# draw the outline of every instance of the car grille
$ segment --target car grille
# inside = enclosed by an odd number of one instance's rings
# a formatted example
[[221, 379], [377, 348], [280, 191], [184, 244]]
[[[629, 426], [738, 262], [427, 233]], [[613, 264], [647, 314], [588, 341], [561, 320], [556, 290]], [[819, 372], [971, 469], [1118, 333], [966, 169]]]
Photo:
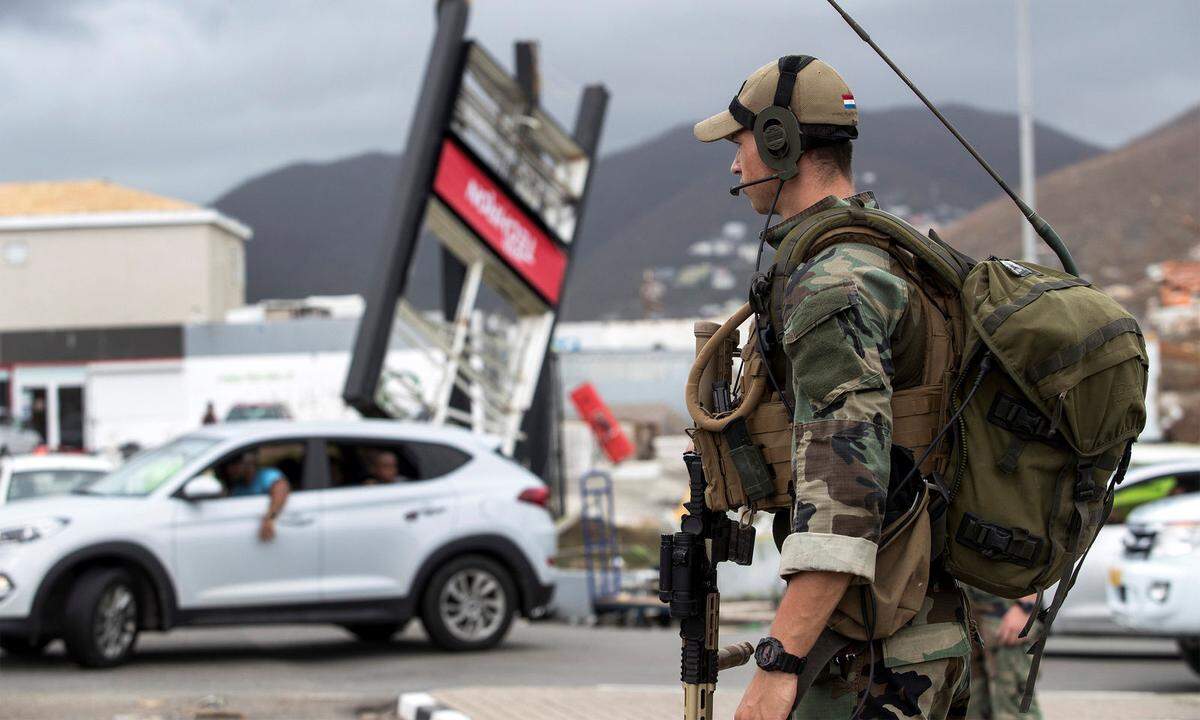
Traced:
[[1145, 526], [1127, 525], [1127, 533], [1123, 542], [1125, 558], [1140, 559], [1147, 558], [1154, 544], [1156, 531]]

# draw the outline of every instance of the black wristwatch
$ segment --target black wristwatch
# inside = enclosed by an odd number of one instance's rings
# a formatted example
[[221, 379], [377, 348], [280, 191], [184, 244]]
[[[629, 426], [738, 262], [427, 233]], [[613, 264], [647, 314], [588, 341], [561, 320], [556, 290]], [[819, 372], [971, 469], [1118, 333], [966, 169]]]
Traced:
[[793, 655], [786, 652], [783, 645], [778, 639], [768, 636], [760, 640], [755, 650], [755, 659], [758, 667], [766, 671], [773, 671], [797, 674], [802, 672], [806, 664], [807, 658]]

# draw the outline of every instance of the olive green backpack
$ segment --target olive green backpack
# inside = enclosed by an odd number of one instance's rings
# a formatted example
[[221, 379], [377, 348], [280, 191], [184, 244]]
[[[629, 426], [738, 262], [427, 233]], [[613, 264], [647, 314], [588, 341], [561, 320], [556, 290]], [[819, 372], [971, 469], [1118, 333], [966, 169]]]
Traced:
[[[977, 262], [955, 251], [933, 234], [924, 236], [902, 220], [883, 211], [856, 205], [825, 210], [798, 226], [782, 241], [772, 274], [782, 278], [848, 233], [843, 243], [870, 235], [887, 237], [882, 246], [904, 266], [917, 269], [916, 281], [939, 287], [952, 299], [956, 294], [962, 309], [949, 315], [957, 366], [947, 369], [947, 391], [941, 399], [941, 430], [924, 451], [907, 481], [921, 474], [933, 492], [934, 552], [955, 579], [1009, 599], [1038, 594], [1059, 583], [1053, 601], [1039, 615], [1048, 631], [1098, 530], [1110, 510], [1113, 490], [1123, 477], [1133, 443], [1144, 426], [1148, 360], [1142, 334], [1135, 319], [1116, 302], [1080, 278], [1041, 265], [994, 258]], [[778, 294], [770, 302], [772, 323], [781, 328]], [[929, 456], [949, 450], [948, 457], [931, 473]]]

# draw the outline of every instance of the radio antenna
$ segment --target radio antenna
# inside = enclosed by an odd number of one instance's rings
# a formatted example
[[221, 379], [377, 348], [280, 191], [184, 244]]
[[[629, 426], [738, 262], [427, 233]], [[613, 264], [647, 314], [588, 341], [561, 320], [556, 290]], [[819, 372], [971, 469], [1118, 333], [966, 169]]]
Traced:
[[976, 160], [1012, 200], [1039, 236], [1058, 258], [1066, 272], [1078, 276], [1078, 270], [1071, 254], [1062, 240], [1052, 227], [1019, 197], [1002, 178], [978, 152], [957, 130], [952, 124], [872, 39], [860, 25], [834, 0], [828, 0], [829, 4], [836, 10], [860, 38], [870, 46]]

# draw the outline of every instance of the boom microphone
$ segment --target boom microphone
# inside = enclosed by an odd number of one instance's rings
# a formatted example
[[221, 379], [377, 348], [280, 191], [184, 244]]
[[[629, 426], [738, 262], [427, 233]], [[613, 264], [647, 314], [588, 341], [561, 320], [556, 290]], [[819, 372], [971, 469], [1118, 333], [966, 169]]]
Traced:
[[737, 196], [740, 192], [744, 188], [773, 180], [778, 180], [783, 179], [780, 172], [754, 181], [745, 183], [732, 187], [729, 191], [732, 196]]

